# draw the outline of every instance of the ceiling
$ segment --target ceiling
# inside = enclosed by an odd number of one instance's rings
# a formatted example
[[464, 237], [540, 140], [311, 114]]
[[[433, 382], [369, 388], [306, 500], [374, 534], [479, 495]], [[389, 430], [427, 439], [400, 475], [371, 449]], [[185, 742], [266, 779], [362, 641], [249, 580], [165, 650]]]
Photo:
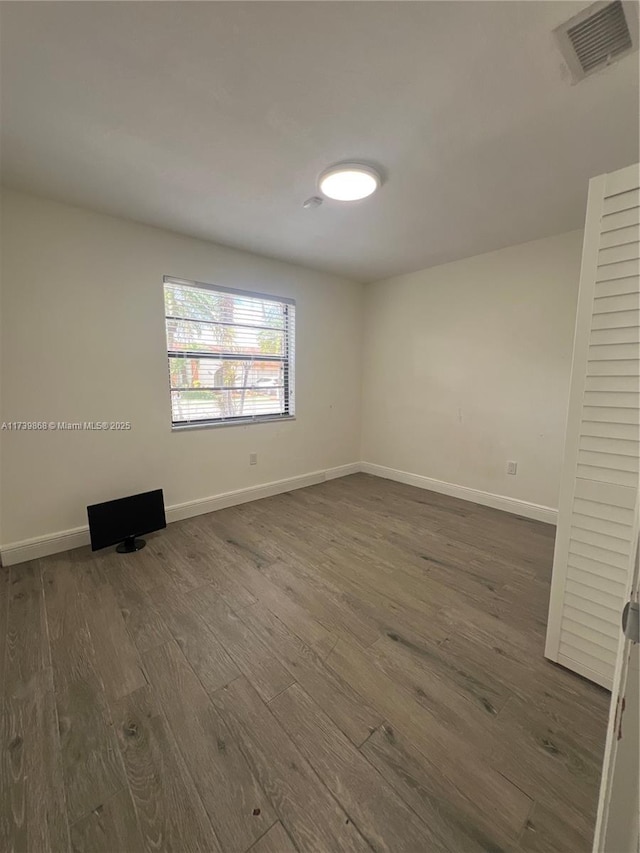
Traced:
[[[574, 86], [552, 37], [552, 29], [589, 4], [579, 2], [54, 2], [2, 3], [2, 172], [5, 185], [367, 282], [580, 227], [584, 218], [588, 178], [638, 160], [638, 55], [632, 55]], [[316, 192], [317, 175], [333, 162], [357, 159], [380, 165], [387, 177], [381, 191], [366, 201], [303, 210], [302, 202]]]

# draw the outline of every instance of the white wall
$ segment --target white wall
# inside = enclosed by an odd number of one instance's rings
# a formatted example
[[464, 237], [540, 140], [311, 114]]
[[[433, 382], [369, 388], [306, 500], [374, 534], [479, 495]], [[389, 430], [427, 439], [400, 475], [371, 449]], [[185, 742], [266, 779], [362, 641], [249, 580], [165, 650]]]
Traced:
[[[579, 231], [518, 246], [366, 286], [168, 232], [6, 190], [3, 194], [1, 348], [2, 420], [44, 421], [126, 420], [134, 425], [129, 433], [2, 433], [0, 539], [4, 545], [84, 526], [86, 504], [162, 485], [168, 506], [351, 463], [358, 460], [544, 506], [556, 507], [566, 410], [582, 236]], [[166, 274], [294, 297], [297, 301], [297, 421], [171, 433], [161, 277]], [[518, 476], [505, 475], [508, 459], [518, 460]], [[257, 451], [260, 464], [249, 467], [248, 454]]]
[[[581, 252], [582, 231], [575, 232], [536, 241], [376, 283], [366, 287], [362, 459], [371, 463], [556, 509], [565, 426]], [[506, 460], [518, 461], [517, 476], [506, 475]]]
[[[168, 506], [358, 461], [360, 437], [362, 286], [324, 274], [141, 225], [9, 191], [3, 191], [3, 223], [1, 360], [4, 420], [35, 421], [131, 420], [133, 429], [124, 433], [66, 432], [2, 433], [1, 508], [1, 542], [6, 544], [86, 525], [85, 505], [150, 488], [163, 487]], [[165, 274], [291, 297], [297, 300], [296, 421], [283, 423], [171, 432], [163, 305], [162, 278]], [[248, 455], [257, 451], [259, 464], [249, 468]]]

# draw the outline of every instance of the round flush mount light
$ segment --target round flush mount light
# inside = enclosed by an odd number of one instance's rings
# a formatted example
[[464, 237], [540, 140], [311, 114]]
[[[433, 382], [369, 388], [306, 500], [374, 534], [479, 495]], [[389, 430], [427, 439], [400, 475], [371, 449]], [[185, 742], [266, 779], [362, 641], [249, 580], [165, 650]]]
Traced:
[[339, 201], [354, 201], [363, 199], [373, 194], [380, 186], [382, 181], [379, 173], [370, 166], [356, 163], [342, 163], [332, 166], [321, 174], [319, 181], [319, 188], [323, 195], [331, 199]]

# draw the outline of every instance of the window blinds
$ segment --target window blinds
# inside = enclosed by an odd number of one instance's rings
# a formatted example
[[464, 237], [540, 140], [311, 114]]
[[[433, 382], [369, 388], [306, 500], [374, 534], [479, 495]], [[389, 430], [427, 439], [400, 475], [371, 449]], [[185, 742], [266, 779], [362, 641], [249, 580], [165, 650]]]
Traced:
[[295, 302], [289, 299], [164, 277], [165, 310], [172, 418], [173, 427], [227, 423], [251, 422], [291, 417], [294, 413], [294, 394]]

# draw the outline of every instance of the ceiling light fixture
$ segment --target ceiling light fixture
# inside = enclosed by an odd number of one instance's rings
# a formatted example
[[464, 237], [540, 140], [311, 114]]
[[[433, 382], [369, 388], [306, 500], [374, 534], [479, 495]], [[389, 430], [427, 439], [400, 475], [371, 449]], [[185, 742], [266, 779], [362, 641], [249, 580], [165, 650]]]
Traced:
[[380, 174], [372, 167], [357, 163], [342, 163], [332, 166], [321, 174], [319, 181], [319, 187], [322, 194], [331, 199], [339, 201], [354, 201], [363, 199], [373, 194], [380, 186], [382, 182]]

